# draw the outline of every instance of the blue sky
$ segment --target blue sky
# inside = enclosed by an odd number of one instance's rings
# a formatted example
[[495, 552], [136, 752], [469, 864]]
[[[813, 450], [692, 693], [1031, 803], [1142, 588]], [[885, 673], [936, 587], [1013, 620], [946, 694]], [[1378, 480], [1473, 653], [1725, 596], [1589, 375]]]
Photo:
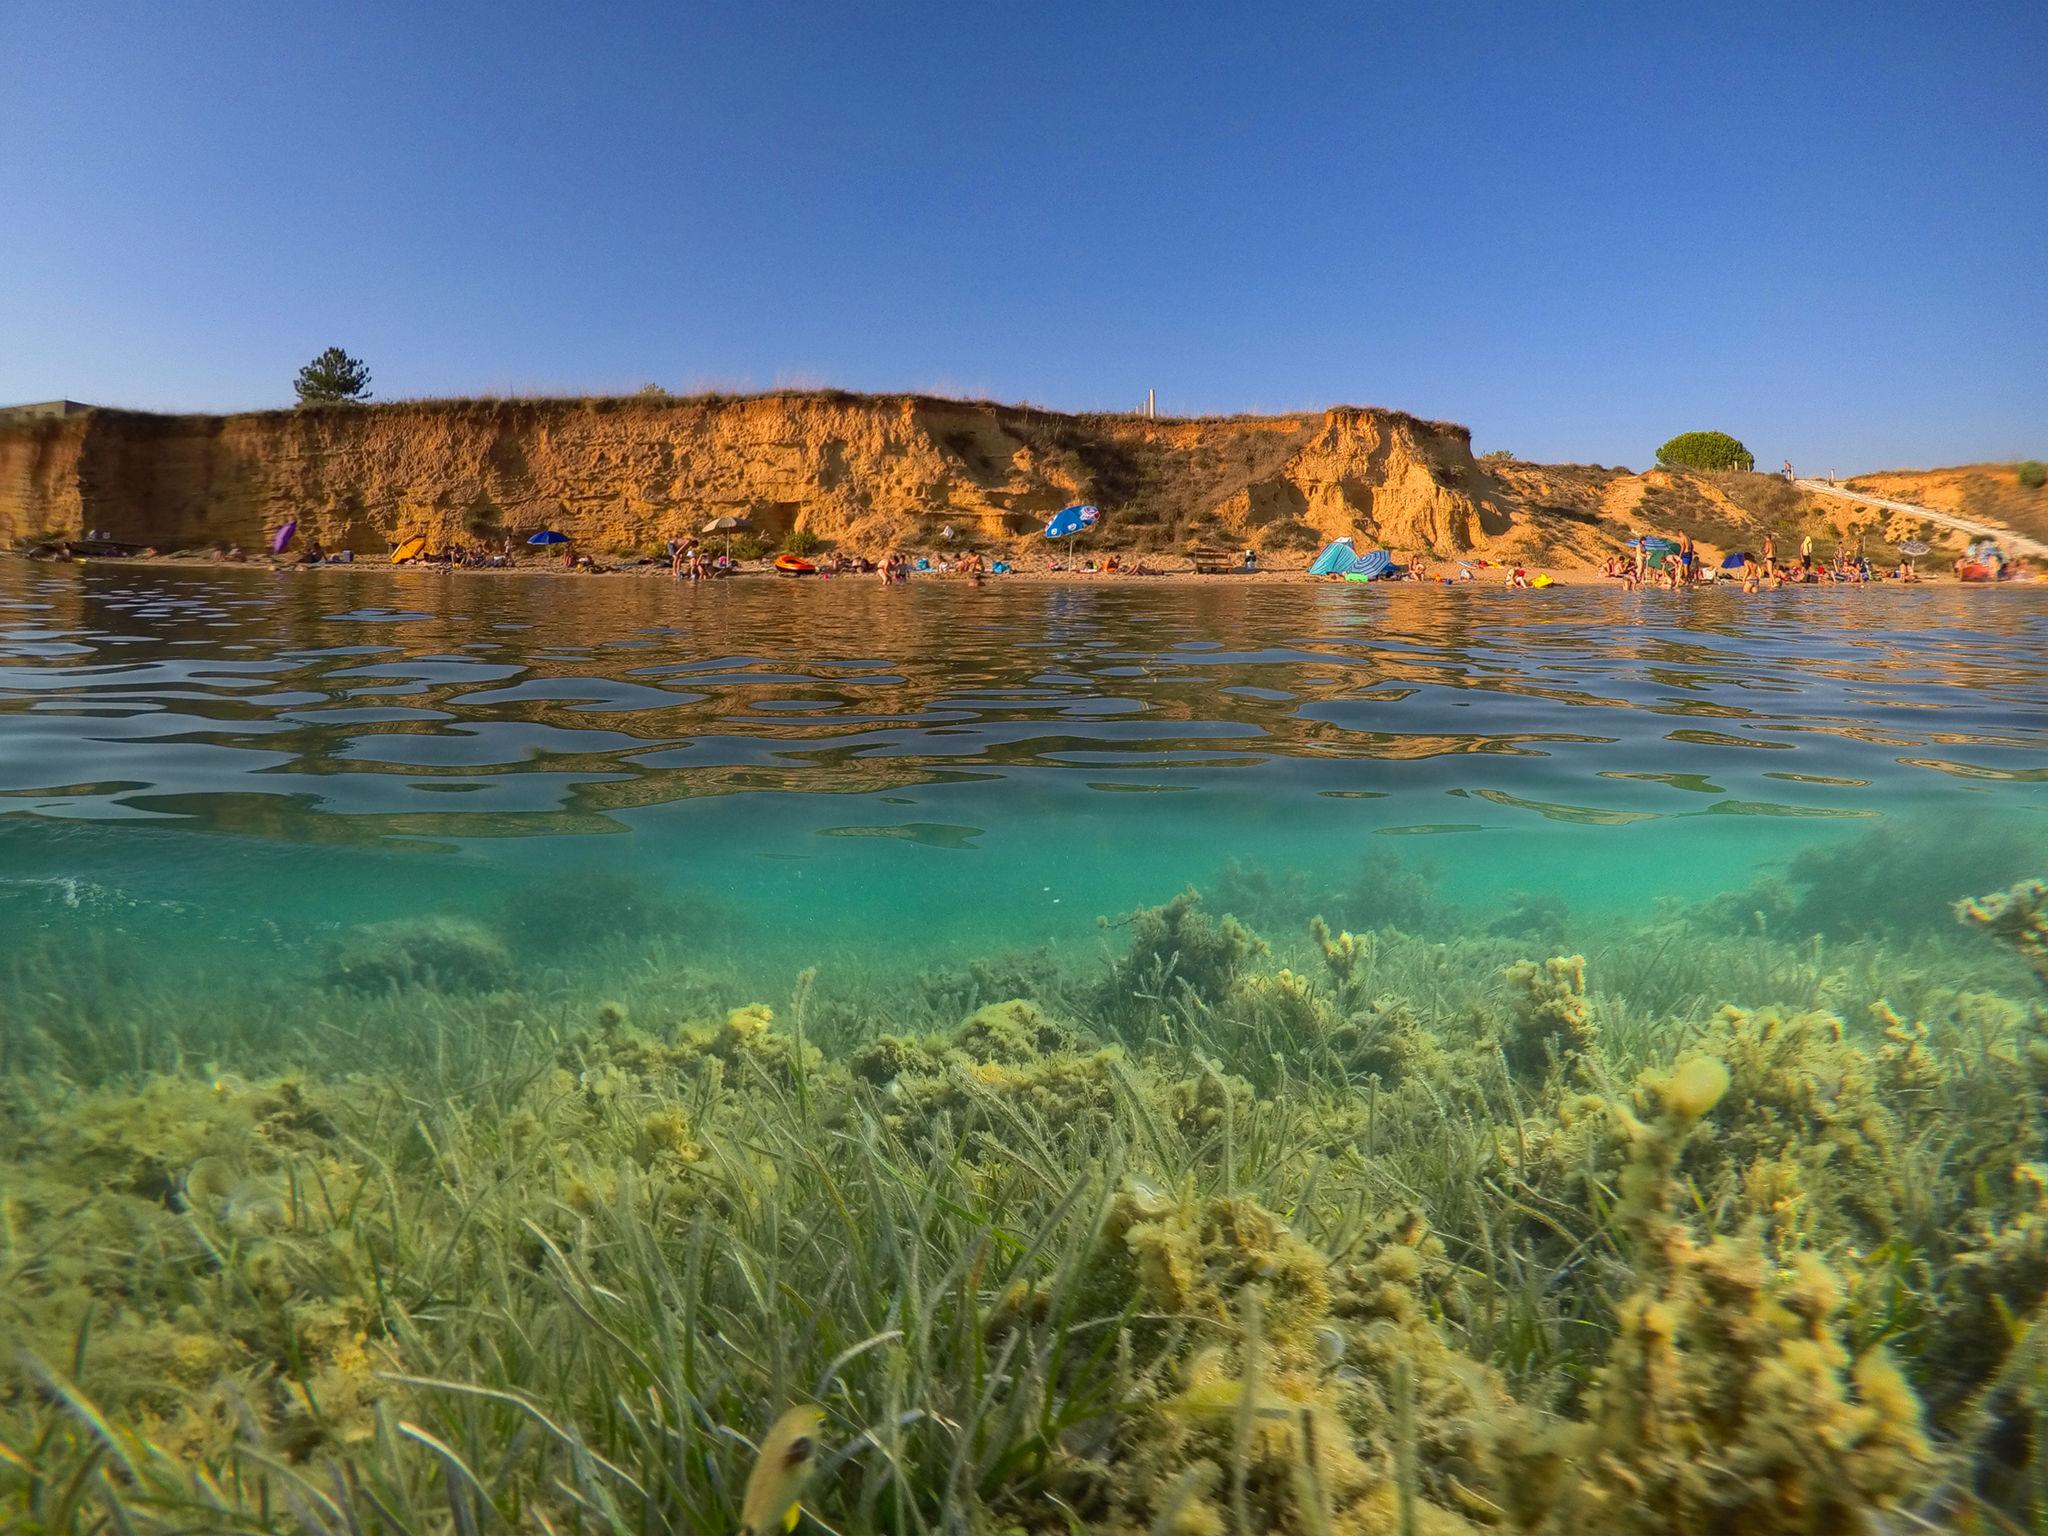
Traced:
[[1479, 449], [1640, 466], [1677, 430], [1732, 430], [1765, 462], [1825, 470], [2048, 454], [2048, 6], [2031, 3], [1417, 6], [904, 5], [34, 4], [0, 1], [0, 401], [63, 396], [156, 409], [241, 409], [287, 403], [296, 366], [330, 343], [366, 359], [379, 397], [814, 384], [967, 393], [1065, 408], [1130, 407], [1151, 387], [1173, 413], [1379, 403], [1470, 423]]

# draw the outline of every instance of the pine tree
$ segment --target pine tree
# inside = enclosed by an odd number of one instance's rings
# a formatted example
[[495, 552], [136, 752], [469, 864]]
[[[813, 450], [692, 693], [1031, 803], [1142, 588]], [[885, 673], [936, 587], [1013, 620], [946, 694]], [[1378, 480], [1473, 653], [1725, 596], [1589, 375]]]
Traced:
[[294, 385], [300, 405], [336, 403], [362, 403], [371, 399], [367, 389], [371, 377], [366, 365], [337, 347], [330, 347], [299, 371]]
[[1657, 462], [1663, 465], [1712, 471], [1737, 470], [1751, 473], [1754, 468], [1754, 457], [1741, 442], [1725, 433], [1714, 431], [1696, 431], [1681, 434], [1666, 442], [1657, 452]]

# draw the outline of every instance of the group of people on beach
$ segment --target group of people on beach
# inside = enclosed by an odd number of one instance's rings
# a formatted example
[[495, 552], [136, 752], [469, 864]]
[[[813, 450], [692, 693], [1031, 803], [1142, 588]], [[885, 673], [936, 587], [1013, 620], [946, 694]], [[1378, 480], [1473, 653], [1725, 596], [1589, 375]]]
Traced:
[[1705, 581], [1738, 581], [1746, 594], [1785, 586], [1837, 582], [1860, 584], [1886, 580], [1915, 584], [1920, 579], [1911, 560], [1903, 555], [1889, 571], [1874, 568], [1865, 551], [1861, 533], [1839, 542], [1833, 561], [1816, 560], [1813, 536], [1803, 535], [1796, 560], [1779, 561], [1775, 534], [1765, 533], [1760, 552], [1740, 551], [1735, 562], [1716, 567], [1705, 567], [1689, 533], [1679, 534], [1675, 549], [1652, 550], [1648, 540], [1638, 540], [1630, 554], [1610, 556], [1603, 566], [1603, 577], [1621, 580], [1629, 591], [1655, 586], [1676, 590]]
[[1134, 560], [1127, 560], [1115, 553], [1098, 559], [1091, 557], [1071, 566], [1062, 560], [1052, 560], [1046, 569], [1053, 573], [1070, 573], [1150, 576], [1162, 574], [1147, 564], [1141, 557]]
[[512, 536], [504, 536], [494, 550], [486, 543], [471, 544], [455, 543], [441, 551], [432, 553], [422, 552], [417, 558], [420, 563], [443, 565], [453, 568], [476, 569], [504, 568], [512, 563], [516, 553], [516, 545]]
[[[1812, 534], [1801, 536], [1795, 556], [1780, 558], [1776, 534], [1764, 533], [1755, 552], [1744, 550], [1717, 562], [1703, 559], [1690, 533], [1671, 539], [1649, 537], [1632, 540], [1628, 551], [1607, 556], [1600, 574], [1632, 591], [1652, 588], [1679, 590], [1706, 583], [1738, 585], [1745, 594], [1797, 585], [1894, 583], [1917, 584], [1921, 579], [1911, 554], [1903, 552], [1889, 565], [1873, 564], [1860, 531], [1839, 540], [1830, 558], [1817, 557]], [[895, 548], [878, 559], [855, 554], [776, 557], [777, 570], [818, 576], [879, 575], [886, 584], [902, 585], [913, 575], [963, 575], [976, 586], [1013, 570], [1010, 562], [973, 549], [920, 556]], [[441, 569], [505, 569], [521, 564], [520, 554], [540, 554], [508, 534], [496, 541], [456, 542], [436, 551], [396, 547], [393, 560]], [[625, 561], [624, 565], [667, 566], [671, 579], [697, 582], [741, 572], [747, 563], [688, 535], [668, 540], [662, 556]], [[1419, 553], [1405, 558], [1397, 555], [1378, 580], [1454, 585], [1493, 579], [1483, 572], [1492, 562], [1477, 558], [1436, 569]], [[1166, 574], [1133, 554], [1109, 553], [1073, 561], [1049, 550], [1040, 567], [1049, 574], [1156, 576]], [[1993, 581], [2026, 575], [2024, 561], [2006, 558], [1991, 541], [1984, 539], [1957, 561], [1957, 572], [1965, 581]], [[108, 539], [95, 530], [80, 541], [60, 540], [28, 548], [30, 558], [70, 559], [112, 553], [157, 556], [160, 550], [107, 549]], [[328, 551], [311, 536], [286, 556], [281, 549], [264, 562], [276, 568], [353, 563], [353, 550]], [[578, 551], [573, 541], [557, 534], [547, 540], [543, 559], [567, 572], [597, 573], [613, 569]], [[1553, 579], [1518, 562], [1505, 567], [1507, 587], [1552, 586]], [[270, 554], [236, 545], [217, 545], [207, 555], [214, 561], [241, 565]], [[1247, 548], [1231, 570], [1259, 571], [1257, 551]], [[1926, 545], [1908, 544], [1907, 550], [1925, 553]]]
[[666, 550], [672, 581], [685, 579], [695, 582], [713, 578], [727, 573], [733, 564], [727, 556], [714, 556], [702, 546], [698, 539], [693, 536], [678, 540], [669, 539]]

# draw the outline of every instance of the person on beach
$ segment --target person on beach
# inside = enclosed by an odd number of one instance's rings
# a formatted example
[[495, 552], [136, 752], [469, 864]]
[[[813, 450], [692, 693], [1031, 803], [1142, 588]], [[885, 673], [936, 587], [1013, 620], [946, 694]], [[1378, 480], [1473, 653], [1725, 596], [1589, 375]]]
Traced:
[[1767, 573], [1775, 571], [1776, 561], [1775, 535], [1767, 531], [1762, 544], [1762, 557], [1764, 569]]
[[1802, 573], [1802, 578], [1813, 570], [1813, 542], [1811, 534], [1802, 536], [1800, 551], [1800, 565]]

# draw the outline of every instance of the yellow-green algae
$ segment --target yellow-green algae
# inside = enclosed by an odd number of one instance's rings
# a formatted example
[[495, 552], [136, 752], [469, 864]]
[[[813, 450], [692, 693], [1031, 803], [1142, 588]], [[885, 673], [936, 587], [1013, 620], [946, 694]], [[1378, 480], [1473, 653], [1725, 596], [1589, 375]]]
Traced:
[[[483, 919], [346, 934], [305, 981], [246, 995], [179, 996], [121, 965], [21, 958], [0, 1097], [0, 1328], [0, 1517], [19, 1530], [729, 1530], [747, 1446], [786, 1401], [815, 1395], [840, 1449], [811, 1502], [837, 1529], [1150, 1532], [1858, 1532], [1941, 1519], [2024, 1519], [2035, 1483], [2036, 1316], [2048, 1289], [2048, 1016], [2016, 967], [2006, 996], [1978, 928], [2048, 981], [2047, 888], [2034, 881], [1964, 905], [1955, 938], [1890, 962], [1873, 946], [1814, 948], [1749, 933], [1710, 949], [1726, 1003], [1664, 965], [1664, 993], [1602, 987], [1669, 919], [1574, 955], [1519, 955], [1507, 934], [1307, 931], [1280, 943], [1186, 895], [1128, 920], [1128, 946], [1094, 979], [1028, 957], [836, 995], [809, 974], [774, 1008], [681, 956], [617, 967], [602, 992], [574, 968], [526, 971]], [[130, 1011], [136, 1023], [116, 1052], [95, 1057], [60, 1024]]]

